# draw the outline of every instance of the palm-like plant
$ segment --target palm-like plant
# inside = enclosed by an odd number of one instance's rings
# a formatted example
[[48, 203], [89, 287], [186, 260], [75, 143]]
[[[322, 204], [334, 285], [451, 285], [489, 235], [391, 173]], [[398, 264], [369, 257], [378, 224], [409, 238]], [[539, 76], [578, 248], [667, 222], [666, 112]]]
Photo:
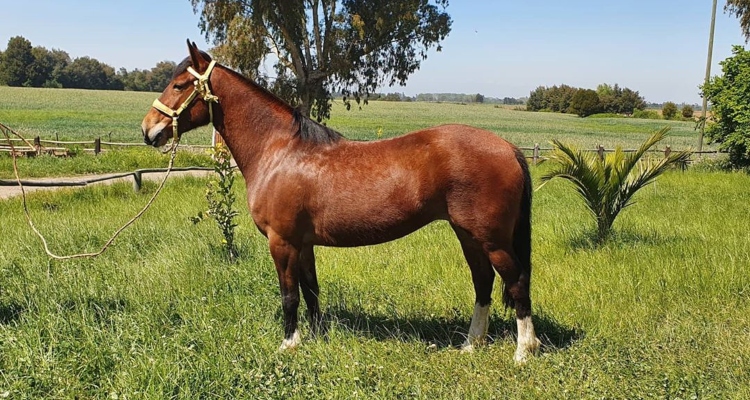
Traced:
[[542, 177], [543, 183], [558, 177], [572, 182], [596, 220], [597, 224], [597, 241], [601, 242], [609, 236], [615, 219], [623, 209], [633, 204], [632, 197], [638, 190], [651, 183], [671, 165], [685, 163], [692, 153], [688, 151], [672, 152], [665, 157], [658, 160], [640, 161], [644, 154], [658, 143], [664, 139], [669, 128], [665, 127], [655, 133], [634, 152], [625, 152], [618, 146], [614, 152], [601, 157], [596, 153], [583, 151], [555, 140], [553, 142], [555, 149], [551, 158], [556, 164], [553, 170]]

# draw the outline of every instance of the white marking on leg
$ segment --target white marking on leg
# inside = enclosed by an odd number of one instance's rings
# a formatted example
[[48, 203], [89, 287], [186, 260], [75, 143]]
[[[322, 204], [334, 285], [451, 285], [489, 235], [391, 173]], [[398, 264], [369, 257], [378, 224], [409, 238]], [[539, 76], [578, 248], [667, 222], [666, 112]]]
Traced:
[[295, 330], [291, 338], [283, 340], [281, 345], [278, 351], [282, 351], [294, 349], [296, 347], [301, 344], [301, 338], [298, 330]]
[[525, 363], [530, 355], [536, 352], [539, 348], [541, 344], [540, 340], [536, 336], [531, 316], [520, 319], [517, 318], [518, 343], [514, 358], [517, 363]]
[[467, 338], [462, 347], [462, 351], [469, 352], [473, 351], [474, 346], [477, 345], [483, 344], [487, 333], [488, 327], [489, 311], [490, 305], [480, 306], [479, 303], [475, 303], [474, 311], [471, 322]]

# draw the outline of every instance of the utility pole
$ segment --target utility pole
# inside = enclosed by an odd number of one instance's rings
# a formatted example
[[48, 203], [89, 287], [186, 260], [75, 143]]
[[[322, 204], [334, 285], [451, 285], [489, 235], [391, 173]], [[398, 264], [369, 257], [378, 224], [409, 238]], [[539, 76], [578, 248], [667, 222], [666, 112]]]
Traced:
[[[713, 42], [714, 36], [716, 12], [717, 4], [717, 0], [713, 0], [712, 15], [710, 29], [708, 51], [704, 87], [709, 83], [712, 58]], [[702, 120], [698, 146], [699, 157], [702, 150], [707, 114], [707, 99], [704, 93], [703, 97], [702, 110]]]

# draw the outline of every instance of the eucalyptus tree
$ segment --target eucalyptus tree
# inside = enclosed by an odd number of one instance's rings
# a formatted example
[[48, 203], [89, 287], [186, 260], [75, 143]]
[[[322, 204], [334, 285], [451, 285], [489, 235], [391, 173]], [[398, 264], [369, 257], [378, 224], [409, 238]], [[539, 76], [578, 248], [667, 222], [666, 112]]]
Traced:
[[[350, 99], [360, 102], [382, 85], [405, 84], [410, 74], [417, 70], [431, 48], [441, 49], [440, 44], [449, 34], [452, 21], [446, 10], [449, 0], [297, 0], [283, 1], [259, 0], [191, 0], [195, 12], [200, 15], [199, 28], [216, 47], [211, 51], [218, 59], [268, 87], [293, 105], [298, 106], [305, 115], [316, 117], [319, 121], [329, 117], [333, 92], [343, 93], [348, 108]], [[268, 64], [274, 65], [275, 79], [269, 81], [261, 71]]]
[[725, 6], [725, 12], [728, 12], [738, 18], [739, 20], [742, 31], [746, 39], [750, 39], [750, 0], [727, 0]]

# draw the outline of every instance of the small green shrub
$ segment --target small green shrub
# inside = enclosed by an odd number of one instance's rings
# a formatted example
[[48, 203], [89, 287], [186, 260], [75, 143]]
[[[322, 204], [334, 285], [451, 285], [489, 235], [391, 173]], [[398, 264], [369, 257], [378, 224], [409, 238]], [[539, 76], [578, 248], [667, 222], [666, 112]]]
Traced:
[[658, 112], [654, 110], [634, 110], [633, 115], [634, 118], [645, 119], [651, 119], [655, 120], [662, 119]]
[[207, 184], [206, 198], [208, 203], [208, 209], [204, 212], [199, 212], [197, 216], [191, 218], [192, 223], [197, 223], [205, 219], [206, 216], [210, 217], [215, 220], [224, 237], [222, 244], [230, 260], [234, 261], [237, 256], [237, 251], [234, 242], [234, 230], [237, 224], [234, 220], [238, 213], [234, 208], [235, 196], [232, 190], [234, 183], [234, 170], [231, 164], [231, 154], [227, 148], [221, 143], [219, 143], [210, 150], [214, 163], [214, 171], [216, 174]]
[[683, 118], [692, 119], [694, 115], [694, 110], [692, 106], [688, 105], [684, 105], [681, 110], [681, 114]]
[[677, 114], [678, 110], [678, 109], [675, 103], [671, 102], [667, 102], [663, 104], [662, 111], [663, 118], [669, 120], [674, 119]]
[[555, 178], [561, 178], [574, 184], [576, 191], [580, 195], [597, 224], [596, 243], [602, 243], [611, 235], [613, 223], [622, 210], [633, 204], [633, 195], [642, 188], [654, 182], [656, 178], [673, 165], [685, 164], [692, 154], [688, 151], [674, 151], [667, 157], [656, 160], [641, 161], [642, 157], [651, 149], [665, 138], [669, 128], [665, 127], [655, 133], [641, 145], [637, 151], [626, 154], [619, 145], [615, 151], [602, 157], [592, 152], [585, 152], [572, 145], [564, 144], [557, 140], [553, 141], [555, 149], [550, 158], [554, 165], [553, 169], [542, 177], [542, 183]]
[[716, 157], [704, 157], [693, 163], [691, 167], [692, 170], [703, 172], [728, 172], [733, 170], [732, 165], [729, 160], [728, 156], [718, 156]]

